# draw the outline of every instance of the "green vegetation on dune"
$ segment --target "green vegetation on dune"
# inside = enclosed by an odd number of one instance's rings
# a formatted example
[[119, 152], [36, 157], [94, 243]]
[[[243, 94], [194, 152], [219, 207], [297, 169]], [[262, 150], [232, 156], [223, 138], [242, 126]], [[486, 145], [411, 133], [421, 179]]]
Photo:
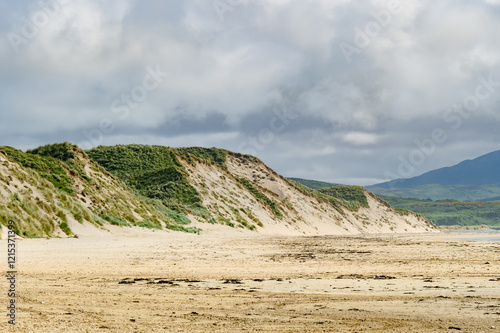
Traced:
[[291, 178], [287, 178], [288, 182], [296, 188], [301, 192], [306, 195], [308, 195], [316, 197], [319, 199], [321, 197], [321, 193], [320, 192], [305, 185], [300, 182], [295, 180]]
[[[94, 223], [94, 215], [89, 210], [83, 207], [72, 198], [76, 191], [72, 185], [73, 179], [67, 172], [68, 166], [55, 158], [47, 156], [41, 156], [23, 152], [10, 147], [1, 147], [0, 150], [6, 153], [9, 160], [19, 164], [24, 172], [8, 163], [3, 163], [9, 170], [8, 176], [1, 175], [0, 184], [5, 192], [0, 197], [0, 223], [6, 226], [9, 220], [15, 220], [15, 232], [24, 237], [37, 237], [52, 236], [59, 230], [69, 236], [73, 234], [68, 224], [68, 214], [80, 220], [85, 216]], [[15, 178], [23, 184], [28, 184], [38, 190], [49, 202], [34, 196], [32, 188], [25, 185], [12, 184]], [[13, 192], [8, 187], [15, 188], [17, 192]]]
[[118, 145], [114, 146], [100, 146], [86, 151], [87, 155], [93, 160], [97, 162], [111, 173], [124, 180], [128, 183], [136, 174], [164, 169], [168, 167], [176, 167], [182, 169], [182, 165], [177, 159], [171, 149], [167, 147], [159, 146], [127, 145]]
[[365, 195], [363, 187], [359, 186], [345, 185], [337, 185], [320, 189], [313, 189], [305, 185], [309, 182], [304, 180], [296, 181], [288, 177], [288, 181], [303, 193], [309, 195], [316, 197], [320, 201], [327, 201], [334, 207], [341, 212], [343, 212], [342, 206], [352, 211], [358, 211], [360, 207], [369, 207], [366, 195]]
[[439, 226], [449, 226], [453, 225], [464, 226], [477, 226], [481, 225], [496, 226], [500, 226], [500, 202], [466, 202], [450, 200], [442, 200], [438, 201], [426, 200], [415, 198], [405, 198], [386, 196], [379, 196], [398, 209], [403, 209], [412, 211], [421, 214]]
[[357, 211], [361, 207], [369, 207], [368, 203], [367, 198], [362, 187], [358, 186], [342, 185], [337, 185], [337, 186], [321, 189], [320, 188], [319, 192], [330, 197], [332, 197], [340, 201], [346, 207], [353, 211]]
[[272, 200], [255, 187], [250, 183], [250, 181], [244, 178], [239, 178], [240, 183], [258, 200], [267, 205], [276, 216], [280, 218], [282, 215], [279, 208], [280, 208], [279, 204]]
[[[184, 168], [175, 155], [174, 150], [168, 147], [158, 146], [126, 145], [119, 145], [109, 147], [101, 146], [87, 151], [88, 156], [101, 165], [108, 171], [119, 178], [141, 195], [153, 199], [158, 199], [168, 208], [177, 212], [186, 213], [192, 213], [208, 217], [208, 212], [202, 205], [200, 196], [194, 187], [190, 184]], [[189, 154], [185, 150], [183, 154]]]
[[226, 164], [225, 164], [228, 151], [223, 149], [213, 148], [191, 147], [185, 148], [173, 148], [173, 151], [190, 162], [190, 163], [194, 163], [195, 159], [207, 162], [208, 163], [214, 163], [225, 169], [227, 168]]
[[26, 152], [28, 153], [41, 156], [52, 157], [62, 161], [69, 172], [71, 176], [77, 175], [88, 182], [92, 181], [86, 175], [80, 160], [78, 158], [78, 153], [83, 154], [81, 155], [86, 156], [83, 150], [81, 150], [78, 146], [65, 142], [60, 144], [54, 144], [42, 146], [35, 149], [29, 150]]
[[149, 198], [158, 199], [167, 207], [175, 211], [181, 211], [183, 207], [186, 212], [191, 212], [198, 209], [203, 209], [200, 196], [196, 189], [189, 184], [187, 177], [179, 167], [171, 166], [162, 169], [147, 171], [140, 173], [128, 178], [128, 184], [138, 191], [140, 194]]
[[0, 147], [0, 150], [5, 152], [10, 159], [25, 168], [31, 169], [35, 171], [43, 178], [49, 181], [58, 189], [70, 195], [75, 195], [75, 190], [72, 185], [73, 179], [66, 171], [74, 168], [56, 158], [49, 156], [42, 156], [35, 153], [26, 153], [11, 147]]
[[311, 180], [299, 178], [288, 178], [288, 179], [301, 184], [308, 187], [308, 188], [315, 189], [317, 190], [331, 187], [339, 185], [339, 184], [332, 183], [314, 180]]
[[[24, 152], [10, 147], [0, 147], [10, 161], [17, 163], [21, 168], [6, 162], [2, 165], [8, 170], [6, 175], [0, 174], [0, 185], [4, 190], [4, 194], [0, 196], [0, 203], [4, 206], [0, 210], [0, 223], [6, 225], [9, 219], [15, 220], [18, 234], [25, 237], [39, 237], [54, 236], [58, 229], [69, 236], [73, 234], [69, 226], [69, 219], [73, 218], [80, 223], [87, 221], [99, 227], [107, 223], [123, 226], [136, 226], [154, 229], [162, 229], [162, 225], [169, 229], [187, 232], [197, 232], [198, 228], [187, 228], [182, 226], [191, 222], [183, 215], [165, 207], [163, 194], [154, 196], [155, 187], [148, 188], [152, 197], [160, 197], [160, 199], [147, 199], [133, 193], [127, 186], [115, 179], [99, 165], [91, 161], [82, 149], [68, 143], [48, 145]], [[138, 172], [149, 159], [141, 155], [142, 161], [129, 166], [129, 170], [136, 169], [129, 175], [123, 174], [134, 181], [137, 173], [144, 179], [137, 182], [141, 184], [159, 177], [152, 172]], [[179, 191], [181, 200], [191, 204], [193, 210], [201, 214], [205, 211], [201, 205], [196, 207], [200, 200], [192, 200], [198, 193], [192, 188], [186, 193], [174, 188], [171, 193], [178, 197]], [[174, 167], [174, 172], [161, 176], [165, 182], [171, 181], [176, 184], [178, 179], [184, 179], [185, 175]], [[175, 166], [181, 167], [172, 153], [164, 158]], [[89, 177], [84, 170], [88, 167], [96, 173]], [[18, 179], [23, 185], [12, 184], [12, 178]], [[121, 161], [111, 159], [111, 163], [116, 162], [119, 166]], [[138, 161], [130, 158], [131, 163]], [[88, 203], [84, 207], [83, 202]]]
[[329, 203], [336, 209], [340, 212], [343, 213], [343, 208], [342, 210], [341, 204], [339, 200], [335, 198], [322, 193], [319, 191], [315, 189], [313, 189], [301, 183], [290, 178], [287, 178], [288, 182], [298, 189], [302, 194], [314, 197], [319, 201], [317, 202], [327, 202]]
[[200, 216], [206, 219], [210, 219], [210, 214], [202, 204], [200, 195], [190, 183], [185, 169], [178, 159], [177, 155], [191, 163], [198, 161], [216, 164], [225, 169], [227, 151], [222, 149], [194, 147], [184, 148], [173, 148], [161, 146], [127, 145], [118, 145], [110, 147], [101, 146], [87, 151], [88, 155], [112, 174], [120, 179], [132, 188], [139, 194], [150, 199], [157, 199], [165, 206], [164, 213], [173, 218], [179, 223], [186, 224], [185, 214], [189, 213]]

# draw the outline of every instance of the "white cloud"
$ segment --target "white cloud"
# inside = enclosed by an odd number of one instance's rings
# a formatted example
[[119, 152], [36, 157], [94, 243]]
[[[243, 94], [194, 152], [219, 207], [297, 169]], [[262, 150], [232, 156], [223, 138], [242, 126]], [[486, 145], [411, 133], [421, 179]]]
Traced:
[[[367, 179], [378, 178], [397, 161], [398, 153], [411, 150], [415, 138], [425, 138], [433, 128], [444, 126], [442, 116], [449, 107], [474, 93], [479, 76], [488, 77], [491, 73], [495, 81], [500, 81], [499, 11], [492, 7], [499, 5], [497, 0], [471, 2], [448, 0], [437, 2], [422, 0], [420, 8], [412, 5], [417, 1], [405, 2], [404, 12], [394, 16], [389, 25], [347, 63], [339, 47], [341, 41], [354, 43], [355, 27], [363, 28], [374, 19], [371, 13], [388, 7], [386, 1], [359, 2], [322, 0], [312, 1], [270, 0], [243, 1], [220, 20], [210, 0], [184, 0], [140, 2], [136, 0], [77, 0], [68, 2], [16, 55], [6, 38], [0, 41], [0, 97], [2, 101], [0, 140], [16, 145], [15, 138], [20, 138], [23, 147], [63, 140], [84, 141], [83, 130], [97, 128], [102, 118], [112, 118], [117, 129], [105, 138], [110, 143], [134, 141], [178, 145], [203, 145], [207, 142], [237, 150], [238, 139], [269, 125], [269, 119], [261, 114], [270, 114], [273, 106], [285, 100], [301, 120], [291, 124], [258, 154], [285, 174], [306, 169], [310, 166], [291, 159], [295, 156], [308, 156], [311, 169], [322, 179], [359, 179], [359, 172]], [[123, 121], [110, 111], [112, 101], [142, 82], [146, 67], [158, 66], [172, 75]], [[453, 145], [475, 137], [489, 137], [493, 147], [500, 138], [484, 130], [484, 124], [497, 125], [500, 89], [467, 119], [467, 136], [454, 135]], [[0, 3], [5, 20], [0, 23], [0, 34], [20, 33], [24, 18], [39, 10], [38, 1], [31, 0]], [[180, 121], [176, 134], [162, 133], [159, 129], [178, 120], [180, 116], [201, 122], [215, 112], [227, 128], [225, 132], [206, 134], [202, 126], [195, 130]], [[380, 154], [385, 156], [378, 167], [367, 170], [355, 167], [367, 163], [350, 161], [353, 155], [362, 156], [365, 162]], [[441, 154], [439, 160], [450, 154], [459, 160], [460, 151], [455, 149]], [[320, 133], [321, 138], [311, 137], [311, 133]], [[301, 164], [292, 170], [292, 163]]]
[[351, 132], [344, 135], [343, 136], [343, 141], [350, 144], [357, 145], [373, 145], [377, 143], [378, 141], [378, 136], [374, 134], [370, 133], [356, 132]]

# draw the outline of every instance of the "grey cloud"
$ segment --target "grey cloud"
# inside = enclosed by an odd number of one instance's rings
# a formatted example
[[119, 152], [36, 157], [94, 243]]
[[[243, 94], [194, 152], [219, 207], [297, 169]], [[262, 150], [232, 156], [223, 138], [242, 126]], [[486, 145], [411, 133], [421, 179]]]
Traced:
[[[132, 143], [213, 146], [236, 150], [252, 148], [248, 140], [267, 134], [252, 151], [282, 174], [345, 183], [367, 184], [384, 180], [384, 173], [397, 169], [400, 156], [407, 157], [415, 149], [415, 140], [426, 140], [435, 128], [446, 128], [449, 138], [413, 172], [420, 173], [497, 149], [500, 139], [496, 133], [499, 121], [500, 86], [462, 121], [457, 131], [443, 117], [452, 106], [474, 95], [480, 78], [490, 76], [500, 82], [500, 48], [498, 41], [500, 6], [492, 1], [406, 1], [402, 13], [391, 16], [390, 22], [347, 62], [340, 43], [354, 44], [358, 29], [365, 30], [369, 22], [375, 22], [373, 14], [387, 9], [388, 2], [375, 0], [366, 2], [319, 0], [306, 2], [279, 0], [242, 1], [223, 14], [223, 21], [209, 0], [173, 1], [113, 1], [75, 0], [68, 3], [15, 54], [7, 38], [9, 32], [20, 33], [23, 21], [40, 8], [36, 0], [0, 3], [0, 96], [2, 103], [0, 114], [0, 143], [25, 148], [57, 141], [70, 141], [84, 144], [88, 139], [85, 134], [91, 131], [100, 144]], [[113, 111], [113, 102], [142, 83], [148, 67], [157, 67], [171, 74], [123, 119]], [[285, 106], [296, 118], [278, 131], [269, 131], [274, 109]], [[100, 128], [103, 119], [112, 122], [113, 130], [103, 134]]]

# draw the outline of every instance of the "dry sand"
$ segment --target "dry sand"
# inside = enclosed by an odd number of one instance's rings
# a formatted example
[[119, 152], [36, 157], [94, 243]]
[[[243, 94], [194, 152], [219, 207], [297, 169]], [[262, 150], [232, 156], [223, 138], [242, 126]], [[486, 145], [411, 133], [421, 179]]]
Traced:
[[[500, 330], [500, 243], [462, 241], [462, 235], [434, 234], [346, 237], [277, 237], [223, 227], [203, 225], [205, 231], [200, 235], [114, 228], [111, 233], [89, 231], [78, 239], [54, 239], [18, 240], [17, 247], [20, 258], [18, 265], [18, 303], [16, 332], [455, 332], [494, 332]], [[2, 278], [0, 304], [7, 305], [7, 280]], [[13, 331], [4, 315], [0, 331]], [[1, 249], [6, 254], [6, 241], [2, 240]]]

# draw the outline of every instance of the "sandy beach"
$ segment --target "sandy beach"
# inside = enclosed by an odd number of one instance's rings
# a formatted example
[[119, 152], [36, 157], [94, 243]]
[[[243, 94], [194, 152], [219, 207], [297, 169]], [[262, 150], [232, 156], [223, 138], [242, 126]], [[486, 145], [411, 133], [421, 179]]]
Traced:
[[[463, 241], [463, 235], [446, 233], [408, 235], [292, 237], [263, 235], [253, 232], [203, 224], [204, 230], [200, 235], [115, 227], [111, 232], [88, 232], [78, 238], [54, 239], [21, 239], [17, 241], [18, 260], [16, 332], [454, 332], [493, 332], [500, 329], [500, 242]], [[2, 280], [1, 304], [7, 305], [7, 280]], [[0, 331], [14, 330], [5, 316], [0, 325]], [[6, 250], [6, 240], [1, 240], [1, 248]]]

